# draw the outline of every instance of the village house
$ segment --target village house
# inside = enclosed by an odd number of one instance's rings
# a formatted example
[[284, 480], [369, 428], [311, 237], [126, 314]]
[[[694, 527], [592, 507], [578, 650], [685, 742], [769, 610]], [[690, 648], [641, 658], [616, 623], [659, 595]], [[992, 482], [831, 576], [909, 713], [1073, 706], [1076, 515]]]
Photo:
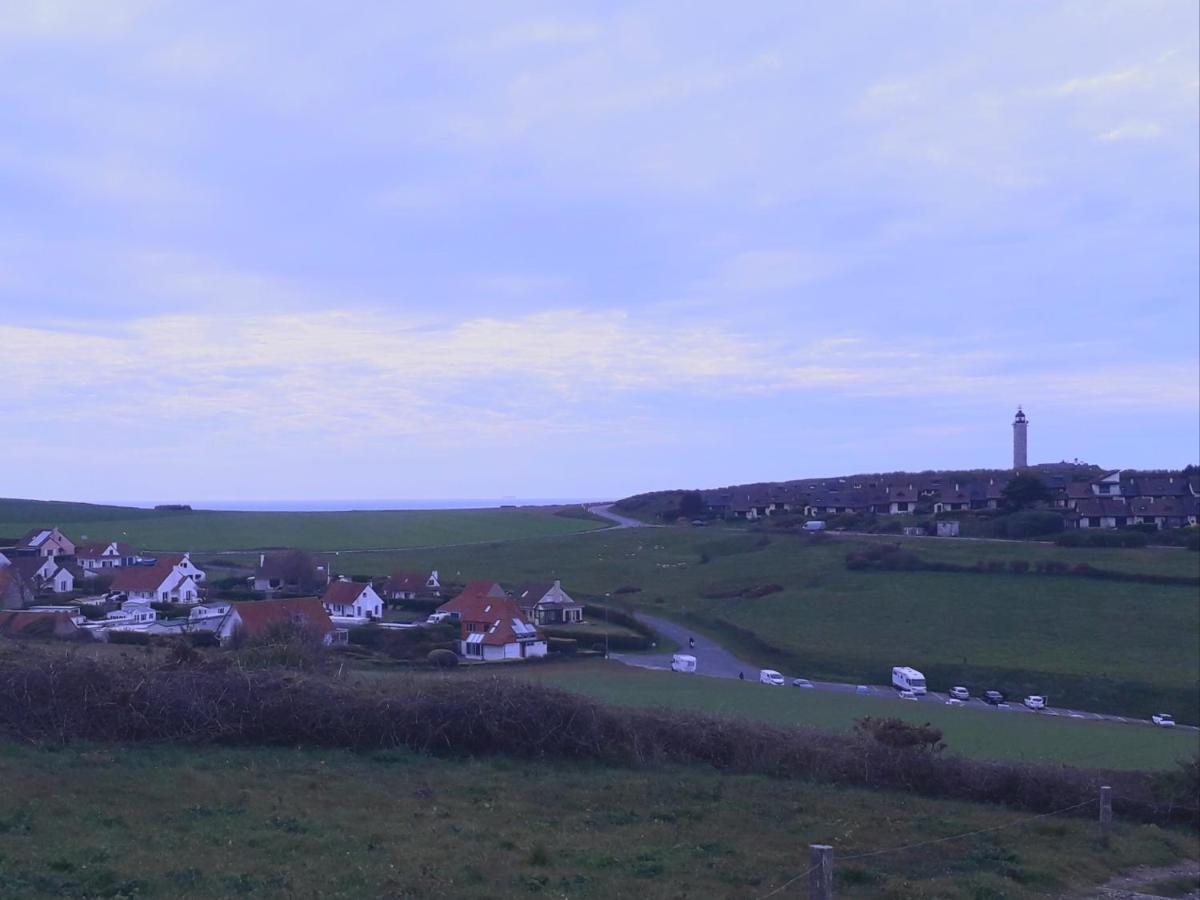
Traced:
[[241, 638], [258, 638], [268, 635], [272, 630], [290, 627], [298, 627], [308, 632], [317, 640], [326, 645], [344, 640], [345, 633], [337, 630], [320, 599], [311, 597], [241, 602], [231, 603], [214, 631], [223, 646]]
[[351, 581], [341, 578], [329, 585], [321, 599], [324, 608], [330, 616], [348, 620], [367, 621], [381, 619], [383, 614], [383, 601], [371, 584]]
[[199, 586], [206, 581], [206, 573], [194, 564], [190, 557], [190, 553], [185, 552], [181, 554], [162, 554], [154, 559], [153, 565], [169, 565], [180, 574], [188, 576]]
[[68, 593], [73, 592], [77, 570], [63, 556], [20, 556], [11, 562], [9, 567], [18, 572], [27, 586], [36, 594], [55, 593]]
[[474, 582], [456, 597], [439, 607], [438, 612], [447, 614], [450, 618], [460, 623], [460, 655], [467, 659], [488, 662], [546, 656], [547, 645], [544, 635], [533, 625], [526, 621], [517, 602], [506, 594], [498, 584], [485, 582]]
[[1095, 496], [1077, 500], [1074, 509], [1064, 518], [1067, 525], [1083, 529], [1090, 528], [1110, 529], [1124, 527], [1130, 522], [1131, 511], [1124, 497], [1118, 496]]
[[391, 574], [383, 584], [380, 591], [383, 598], [388, 601], [410, 600], [415, 599], [419, 596], [438, 595], [441, 589], [437, 570], [433, 570], [427, 576], [419, 573], [398, 571]]
[[33, 529], [15, 542], [12, 548], [12, 555], [19, 556], [36, 556], [40, 557], [71, 556], [75, 554], [75, 546], [56, 526], [48, 529]]
[[202, 598], [196, 573], [200, 571], [188, 562], [187, 567], [171, 562], [176, 557], [164, 557], [152, 566], [141, 565], [123, 566], [115, 571], [111, 590], [125, 595], [126, 599], [136, 601], [194, 604]]
[[515, 591], [514, 596], [526, 620], [536, 625], [577, 624], [583, 621], [583, 606], [572, 599], [562, 588], [560, 580], [556, 580], [551, 584], [525, 585]]
[[79, 627], [75, 617], [70, 612], [61, 610], [50, 611], [32, 610], [0, 610], [0, 633], [8, 637], [52, 637], [66, 639], [83, 637], [85, 633]]
[[327, 561], [301, 550], [292, 550], [281, 552], [260, 554], [259, 564], [252, 578], [252, 590], [269, 594], [275, 592], [309, 593], [326, 588], [331, 583], [330, 566]]
[[1197, 524], [1197, 500], [1190, 496], [1161, 496], [1136, 496], [1129, 500], [1129, 510], [1132, 517], [1132, 524], [1144, 524], [1153, 525], [1158, 529], [1184, 527]]
[[117, 541], [109, 542], [85, 543], [76, 546], [75, 554], [77, 567], [87, 576], [95, 575], [99, 571], [138, 564], [137, 553], [129, 543]]

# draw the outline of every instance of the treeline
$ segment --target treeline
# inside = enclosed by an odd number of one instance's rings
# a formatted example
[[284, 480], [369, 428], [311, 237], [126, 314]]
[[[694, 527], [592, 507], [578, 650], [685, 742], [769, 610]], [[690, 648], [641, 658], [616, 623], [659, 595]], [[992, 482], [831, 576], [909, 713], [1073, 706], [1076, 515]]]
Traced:
[[730, 773], [749, 773], [910, 792], [925, 796], [994, 803], [1041, 813], [1095, 801], [1101, 783], [1113, 786], [1115, 813], [1127, 820], [1200, 824], [1198, 762], [1193, 759], [1172, 773], [1123, 772], [976, 761], [937, 751], [933, 743], [881, 739], [887, 729], [865, 727], [846, 736], [668, 710], [618, 709], [556, 689], [497, 676], [455, 678], [413, 677], [399, 689], [382, 690], [291, 670], [241, 668], [225, 658], [179, 658], [165, 664], [32, 652], [27, 649], [0, 655], [0, 735], [24, 742], [59, 744], [82, 740], [124, 744], [166, 741], [199, 744], [321, 747], [357, 751], [404, 747], [418, 752], [463, 757], [501, 754], [522, 758], [581, 760], [631, 767], [665, 764], [705, 765]]

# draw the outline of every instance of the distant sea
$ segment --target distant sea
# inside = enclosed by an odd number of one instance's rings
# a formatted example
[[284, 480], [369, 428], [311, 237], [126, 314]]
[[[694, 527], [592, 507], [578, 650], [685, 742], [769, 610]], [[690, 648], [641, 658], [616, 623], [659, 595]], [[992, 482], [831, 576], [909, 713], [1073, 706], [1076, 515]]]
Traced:
[[235, 511], [278, 511], [282, 512], [368, 510], [426, 510], [498, 508], [504, 506], [536, 506], [565, 505], [602, 502], [586, 498], [529, 498], [506, 497], [502, 498], [396, 499], [277, 500], [218, 500], [190, 501], [186, 499], [163, 501], [116, 501], [115, 505], [142, 507], [151, 507], [159, 503], [187, 503], [195, 509]]

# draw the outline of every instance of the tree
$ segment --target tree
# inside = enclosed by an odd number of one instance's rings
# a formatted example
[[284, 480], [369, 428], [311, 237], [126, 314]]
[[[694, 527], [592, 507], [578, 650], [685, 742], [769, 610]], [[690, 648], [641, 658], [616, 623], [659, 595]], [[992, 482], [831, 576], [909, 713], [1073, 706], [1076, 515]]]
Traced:
[[706, 508], [702, 494], [698, 491], [687, 491], [681, 495], [679, 503], [679, 514], [684, 517], [689, 518], [695, 518], [701, 516], [706, 512]]
[[303, 550], [294, 549], [286, 552], [280, 560], [280, 573], [282, 577], [283, 584], [302, 593], [313, 593], [322, 586], [318, 573], [317, 562], [311, 554]]
[[1037, 476], [1025, 474], [1014, 477], [1005, 487], [1002, 492], [1008, 504], [1017, 508], [1025, 508], [1040, 502], [1048, 502], [1051, 498], [1051, 494], [1043, 482]]

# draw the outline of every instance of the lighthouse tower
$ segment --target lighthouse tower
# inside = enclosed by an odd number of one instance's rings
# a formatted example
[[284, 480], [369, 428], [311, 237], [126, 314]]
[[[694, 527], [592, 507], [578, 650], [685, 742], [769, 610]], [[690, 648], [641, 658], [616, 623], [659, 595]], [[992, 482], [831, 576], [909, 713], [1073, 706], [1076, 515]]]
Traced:
[[1013, 424], [1013, 468], [1019, 471], [1027, 468], [1027, 436], [1028, 420], [1019, 405]]

